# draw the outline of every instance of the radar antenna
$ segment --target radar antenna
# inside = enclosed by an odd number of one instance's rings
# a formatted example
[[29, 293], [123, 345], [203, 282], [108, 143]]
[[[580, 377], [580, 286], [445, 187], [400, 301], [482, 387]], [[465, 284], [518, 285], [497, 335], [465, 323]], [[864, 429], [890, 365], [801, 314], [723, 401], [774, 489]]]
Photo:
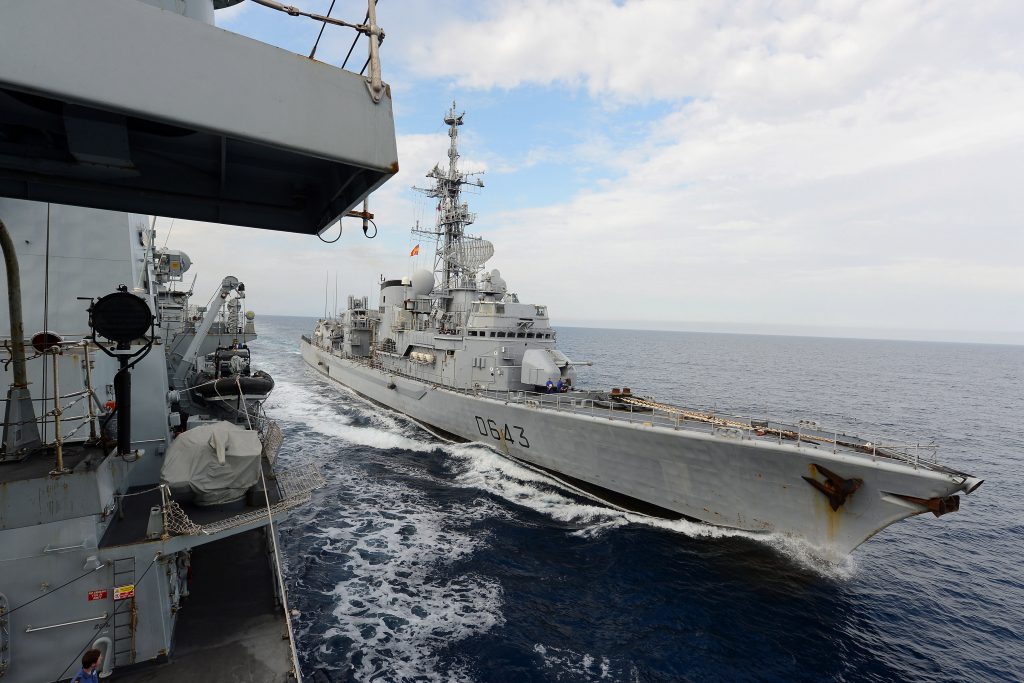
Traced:
[[417, 191], [438, 200], [436, 225], [433, 230], [414, 228], [411, 232], [436, 240], [434, 263], [435, 278], [441, 294], [446, 295], [451, 289], [462, 286], [471, 286], [479, 269], [493, 254], [493, 244], [481, 238], [465, 234], [465, 228], [475, 222], [476, 214], [469, 211], [468, 204], [461, 200], [462, 186], [485, 187], [479, 176], [482, 172], [463, 173], [458, 167], [458, 129], [463, 123], [464, 112], [457, 114], [455, 101], [443, 119], [449, 128], [450, 145], [448, 152], [449, 161], [447, 171], [438, 164], [425, 176], [434, 180], [433, 186], [428, 188], [414, 187]]

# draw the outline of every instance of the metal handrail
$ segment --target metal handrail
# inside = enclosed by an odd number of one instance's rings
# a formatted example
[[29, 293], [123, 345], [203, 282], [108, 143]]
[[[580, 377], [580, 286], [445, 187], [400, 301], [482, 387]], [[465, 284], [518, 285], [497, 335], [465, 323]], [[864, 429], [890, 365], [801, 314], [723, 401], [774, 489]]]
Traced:
[[[898, 460], [916, 467], [938, 467], [938, 444], [906, 441], [876, 441], [832, 431], [832, 439], [810, 434], [804, 429], [809, 423], [790, 425], [752, 417], [717, 412], [714, 408], [709, 412], [698, 409], [670, 406], [672, 413], [656, 407], [644, 412], [634, 411], [632, 403], [627, 409], [616, 410], [610, 400], [606, 408], [597, 406], [592, 396], [578, 396], [576, 392], [551, 394], [527, 390], [501, 390], [476, 387], [459, 387], [446, 383], [443, 374], [424, 371], [411, 373], [386, 366], [370, 357], [351, 357], [346, 359], [391, 375], [428, 383], [438, 389], [502, 401], [507, 404], [521, 404], [534, 409], [545, 409], [604, 418], [647, 426], [667, 428], [675, 430], [704, 431], [718, 437], [754, 441], [772, 440], [779, 444], [792, 443], [795, 447], [821, 449], [826, 441], [831, 442], [827, 446], [833, 454], [843, 453]], [[771, 425], [771, 436], [758, 434], [759, 427]], [[823, 430], [815, 427], [814, 434], [828, 434]]]

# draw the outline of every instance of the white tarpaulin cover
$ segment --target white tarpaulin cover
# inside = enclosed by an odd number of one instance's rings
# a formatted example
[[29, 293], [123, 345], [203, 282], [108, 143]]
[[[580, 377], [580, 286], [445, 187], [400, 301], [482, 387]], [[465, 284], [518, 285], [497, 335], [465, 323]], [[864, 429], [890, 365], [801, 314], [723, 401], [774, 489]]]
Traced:
[[177, 437], [168, 449], [161, 471], [161, 481], [171, 488], [172, 493], [194, 492], [196, 503], [202, 505], [224, 504], [242, 498], [248, 489], [258, 481], [260, 476], [260, 459], [262, 446], [257, 433], [227, 422], [219, 422], [190, 429]]

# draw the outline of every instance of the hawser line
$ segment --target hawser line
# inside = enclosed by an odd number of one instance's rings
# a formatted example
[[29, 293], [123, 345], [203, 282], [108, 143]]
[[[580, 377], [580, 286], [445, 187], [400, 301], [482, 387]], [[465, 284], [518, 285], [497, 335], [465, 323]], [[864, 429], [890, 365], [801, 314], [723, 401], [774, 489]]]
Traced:
[[[855, 560], [849, 556], [837, 564], [821, 559], [809, 544], [777, 533], [736, 530], [684, 519], [670, 520], [622, 508], [580, 489], [536, 467], [505, 456], [489, 445], [475, 442], [456, 443], [444, 438], [441, 444], [431, 444], [392, 433], [393, 437], [407, 443], [411, 450], [422, 452], [437, 449], [461, 460], [471, 469], [460, 474], [455, 481], [459, 485], [479, 488], [506, 501], [538, 512], [558, 521], [591, 524], [571, 533], [592, 538], [608, 530], [634, 524], [665, 530], [690, 538], [740, 538], [756, 542], [769, 548], [803, 567], [828, 578], [846, 580], [855, 573]], [[319, 384], [343, 390], [338, 394], [356, 399], [357, 409], [372, 408], [371, 416], [388, 417], [379, 421], [396, 430], [403, 424], [428, 431], [432, 438], [437, 436], [416, 421], [403, 414], [365, 398], [348, 387], [329, 380], [316, 373], [312, 373]], [[535, 485], [547, 486], [567, 496], [575, 495], [595, 503], [598, 507], [582, 505], [568, 498], [552, 499]], [[363, 445], [376, 446], [363, 439], [355, 441]], [[406, 447], [396, 442], [381, 447]]]

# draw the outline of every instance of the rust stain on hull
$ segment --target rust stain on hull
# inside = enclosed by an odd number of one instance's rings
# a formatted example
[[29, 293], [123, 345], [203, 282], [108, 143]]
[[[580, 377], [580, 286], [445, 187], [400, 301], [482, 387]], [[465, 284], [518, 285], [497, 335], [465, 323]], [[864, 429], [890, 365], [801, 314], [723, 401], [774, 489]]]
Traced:
[[951, 512], [959, 511], [960, 497], [955, 495], [944, 497], [936, 497], [928, 499], [924, 499], [902, 494], [892, 494], [910, 502], [924, 507], [938, 517]]
[[[847, 498], [855, 493], [863, 485], [863, 480], [856, 478], [846, 479], [822, 466], [813, 463], [809, 465], [812, 476], [801, 477], [817, 490], [826, 496], [833, 512], [837, 511], [846, 502]], [[825, 482], [819, 481], [815, 476], [819, 473], [825, 477]]]

